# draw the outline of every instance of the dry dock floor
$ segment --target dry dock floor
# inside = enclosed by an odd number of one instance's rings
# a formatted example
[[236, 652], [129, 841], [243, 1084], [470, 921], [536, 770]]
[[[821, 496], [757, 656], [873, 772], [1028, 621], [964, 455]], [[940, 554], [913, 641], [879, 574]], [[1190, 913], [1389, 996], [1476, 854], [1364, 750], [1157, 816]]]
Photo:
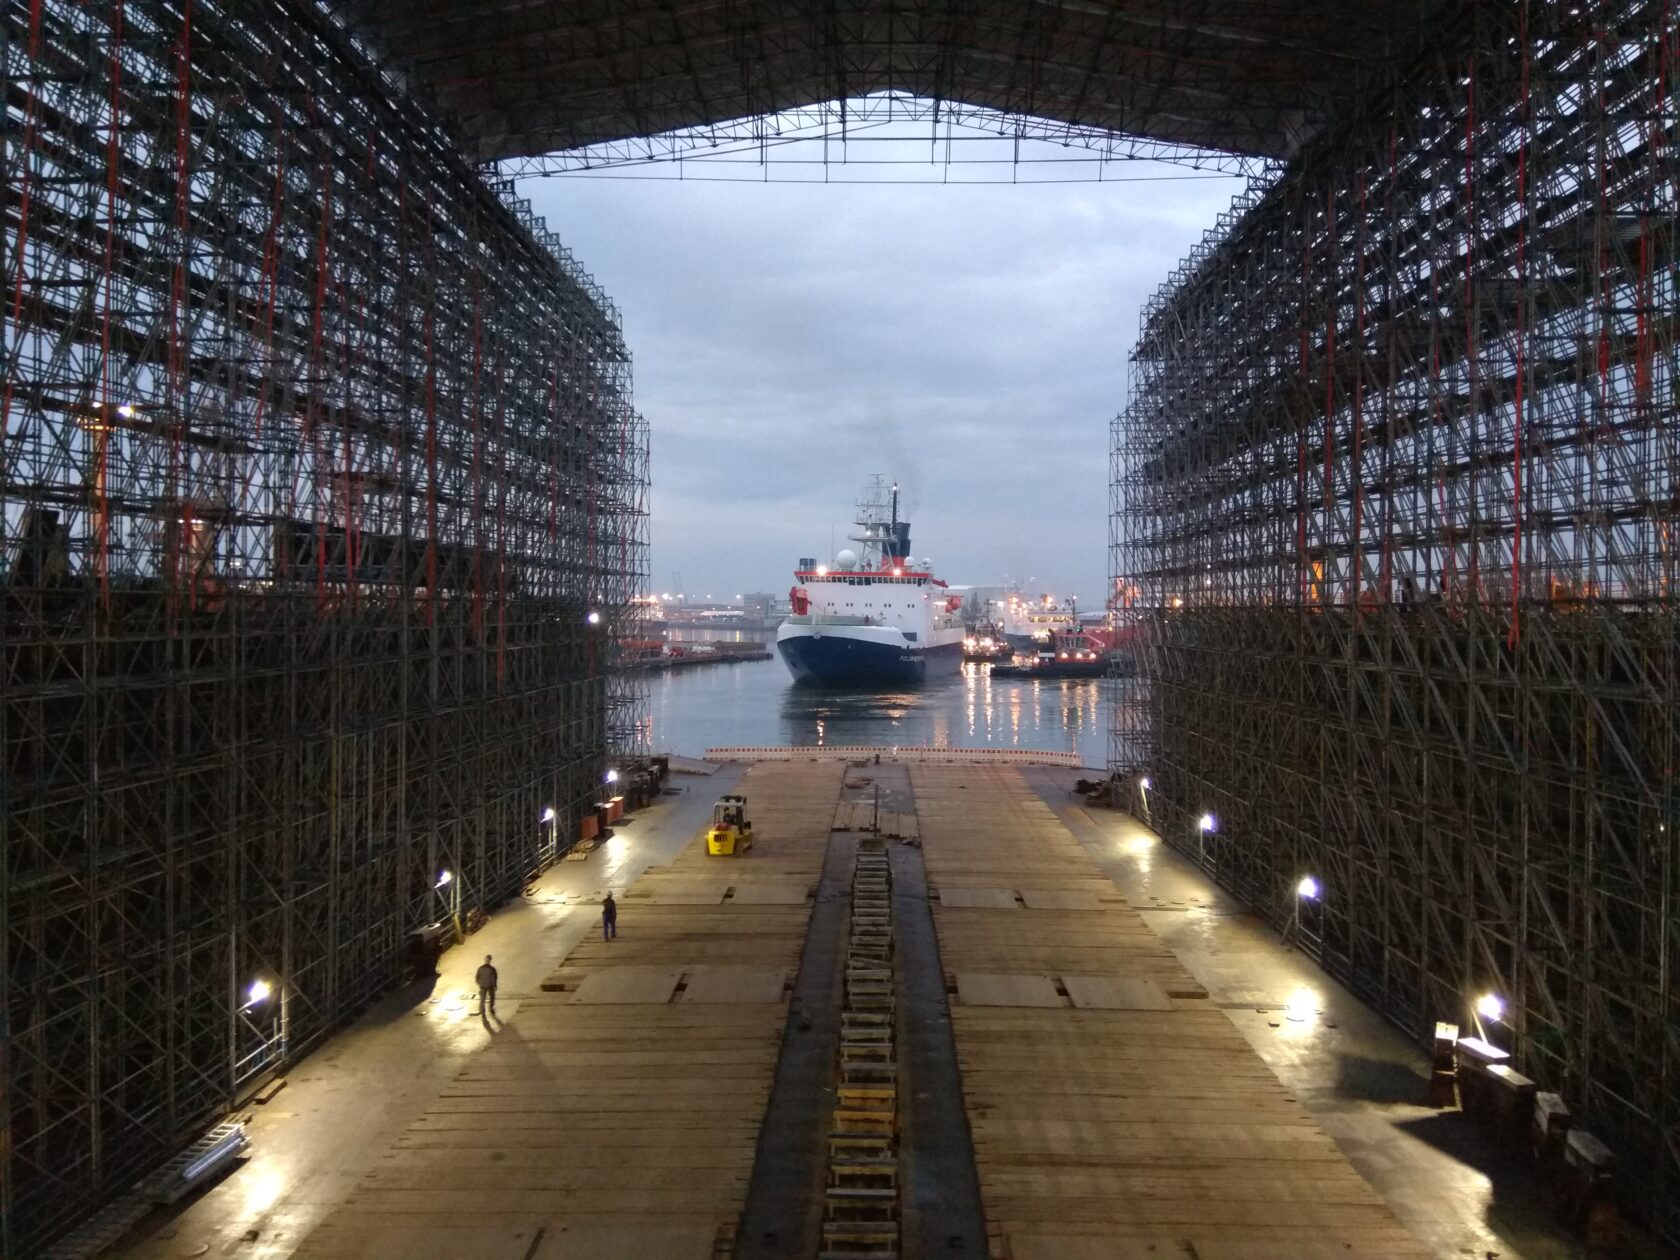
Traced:
[[[718, 1260], [733, 1250], [789, 1025], [789, 1002], [833, 825], [857, 826], [862, 805], [841, 795], [845, 776], [888, 776], [835, 763], [792, 762], [728, 767], [641, 813], [587, 863], [564, 863], [443, 962], [444, 978], [422, 994], [398, 993], [299, 1065], [275, 1104], [254, 1110], [252, 1159], [171, 1216], [154, 1220], [118, 1255], [144, 1260], [194, 1256], [355, 1260]], [[1333, 1080], [1351, 1053], [1388, 1045], [1375, 1018], [1320, 984], [1337, 1017], [1308, 1038], [1277, 1014], [1270, 992], [1309, 964], [1279, 950], [1128, 820], [1079, 809], [1058, 772], [1008, 766], [894, 766], [905, 791], [881, 803], [926, 875], [927, 943], [901, 991], [901, 1019], [938, 1033], [962, 1078], [910, 1074], [901, 1108], [925, 1085], [961, 1109], [939, 1126], [951, 1154], [971, 1150], [989, 1251], [996, 1260], [1235, 1260], [1465, 1256], [1536, 1260], [1579, 1254], [1540, 1222], [1513, 1245], [1512, 1194], [1468, 1193], [1475, 1169], [1445, 1156], [1420, 1162], [1384, 1099], [1357, 1108]], [[700, 831], [714, 796], [730, 789], [747, 793], [760, 838], [754, 854], [739, 860], [705, 857]], [[471, 968], [492, 948], [503, 971], [500, 1020], [480, 1022], [469, 1001]], [[906, 1257], [947, 1242], [938, 1186], [921, 1186]], [[620, 938], [599, 939], [598, 891], [620, 893]], [[1392, 1212], [1429, 1239], [1420, 1247]]]
[[640, 1260], [704, 1260], [729, 1253], [784, 1032], [786, 1010], [839, 791], [842, 766], [799, 763], [753, 767], [741, 781], [761, 841], [738, 860], [707, 857], [702, 837], [687, 845], [668, 867], [648, 871], [621, 900], [618, 938], [586, 937], [486, 1048], [475, 1056], [296, 1253], [314, 1260], [407, 1260], [434, 1255], [489, 1260], [553, 1260], [564, 1257]]
[[985, 1211], [995, 1254], [1013, 1260], [1123, 1260], [1133, 1257], [1195, 1257], [1199, 1260], [1327, 1260], [1351, 1256], [1422, 1260], [1427, 1255], [1161, 940], [1128, 904], [1054, 813], [1013, 768], [922, 766], [911, 771], [923, 848]]

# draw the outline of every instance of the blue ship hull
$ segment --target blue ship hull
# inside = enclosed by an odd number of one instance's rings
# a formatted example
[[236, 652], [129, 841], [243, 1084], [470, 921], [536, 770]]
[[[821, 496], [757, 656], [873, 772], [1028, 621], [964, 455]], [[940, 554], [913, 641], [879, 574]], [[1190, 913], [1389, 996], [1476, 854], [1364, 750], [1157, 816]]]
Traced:
[[816, 686], [899, 687], [920, 685], [928, 679], [958, 673], [962, 663], [962, 645], [960, 641], [925, 649], [894, 647], [831, 634], [793, 637], [779, 641], [777, 647], [795, 682]]

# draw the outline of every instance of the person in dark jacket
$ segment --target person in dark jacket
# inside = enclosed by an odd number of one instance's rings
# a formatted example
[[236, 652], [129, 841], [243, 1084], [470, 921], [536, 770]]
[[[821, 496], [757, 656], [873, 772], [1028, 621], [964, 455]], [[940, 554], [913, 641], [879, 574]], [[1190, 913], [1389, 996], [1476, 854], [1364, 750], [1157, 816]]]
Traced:
[[610, 941], [616, 938], [617, 905], [610, 890], [605, 896], [602, 907], [602, 919], [603, 941]]
[[482, 1020], [488, 1012], [489, 1017], [495, 1017], [495, 1004], [498, 981], [498, 971], [492, 964], [492, 956], [487, 954], [483, 963], [477, 970], [475, 978], [479, 990], [480, 1004], [479, 1013]]

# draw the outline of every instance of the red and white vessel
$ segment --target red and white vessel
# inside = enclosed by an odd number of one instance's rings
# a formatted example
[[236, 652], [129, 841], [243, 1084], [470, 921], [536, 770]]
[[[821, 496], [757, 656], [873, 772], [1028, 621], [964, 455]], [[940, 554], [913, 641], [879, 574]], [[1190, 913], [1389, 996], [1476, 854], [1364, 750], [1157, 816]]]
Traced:
[[910, 556], [909, 522], [898, 519], [898, 486], [885, 490], [880, 475], [875, 476], [859, 509], [856, 532], [848, 536], [861, 550], [843, 549], [829, 565], [801, 559], [790, 594], [792, 614], [777, 630], [777, 650], [797, 683], [826, 686], [903, 687], [961, 670], [964, 634], [960, 599], [931, 570], [930, 562]]

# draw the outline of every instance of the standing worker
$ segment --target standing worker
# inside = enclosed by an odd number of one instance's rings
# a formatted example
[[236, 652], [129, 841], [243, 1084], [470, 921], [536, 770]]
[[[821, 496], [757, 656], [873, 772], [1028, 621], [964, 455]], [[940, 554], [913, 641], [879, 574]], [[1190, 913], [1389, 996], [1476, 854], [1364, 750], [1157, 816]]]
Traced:
[[610, 941], [616, 938], [617, 905], [610, 890], [605, 897], [602, 908], [602, 919], [603, 941]]
[[483, 963], [477, 970], [475, 977], [479, 989], [480, 1005], [479, 1015], [483, 1018], [488, 1008], [489, 1016], [495, 1017], [495, 1004], [498, 981], [498, 971], [492, 964], [492, 956], [487, 954]]

